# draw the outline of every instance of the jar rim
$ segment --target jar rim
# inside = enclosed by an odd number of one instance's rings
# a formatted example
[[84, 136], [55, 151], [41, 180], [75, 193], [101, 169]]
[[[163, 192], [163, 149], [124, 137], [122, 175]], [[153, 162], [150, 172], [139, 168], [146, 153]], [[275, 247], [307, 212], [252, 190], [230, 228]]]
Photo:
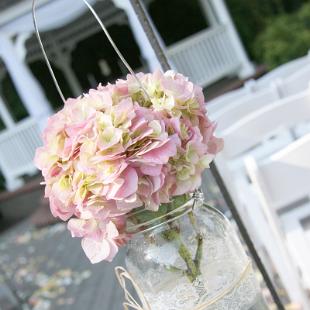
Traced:
[[[147, 221], [127, 226], [126, 231], [127, 233], [132, 235], [137, 234], [144, 233], [148, 231], [153, 230], [157, 228], [173, 221], [191, 212], [198, 203], [200, 199], [194, 196], [192, 196], [183, 204], [169, 212], [158, 216], [154, 218]], [[145, 211], [144, 208], [133, 213], [128, 219], [127, 223], [130, 223], [130, 217]]]

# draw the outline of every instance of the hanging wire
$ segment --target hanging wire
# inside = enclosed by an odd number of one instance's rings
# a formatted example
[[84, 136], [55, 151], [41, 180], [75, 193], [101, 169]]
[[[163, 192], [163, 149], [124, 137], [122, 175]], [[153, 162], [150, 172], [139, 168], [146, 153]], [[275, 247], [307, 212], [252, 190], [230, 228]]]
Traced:
[[[268, 273], [257, 252], [253, 242], [241, 217], [224, 182], [224, 181], [218, 170], [216, 164], [212, 161], [210, 168], [212, 174], [222, 194], [224, 199], [234, 218], [242, 236], [258, 268], [261, 273], [273, 299], [279, 310], [286, 310], [278, 294]], [[162, 47], [156, 35], [149, 17], [141, 0], [127, 0], [130, 1], [133, 8], [138, 17], [143, 28], [163, 69], [167, 70], [171, 69], [168, 60]]]
[[32, 10], [33, 22], [35, 30], [36, 35], [42, 52], [49, 71], [53, 79], [53, 81], [60, 96], [64, 104], [66, 101], [66, 100], [61, 89], [53, 70], [47, 55], [42, 42], [40, 34], [38, 29], [36, 15], [36, 0], [33, 0], [32, 3]]
[[[96, 19], [108, 40], [118, 56], [129, 72], [135, 79], [146, 96], [151, 102], [150, 96], [135, 73], [120, 51], [100, 18], [94, 9], [87, 0], [82, 0], [89, 9], [93, 15]], [[36, 35], [47, 66], [57, 90], [64, 104], [66, 100], [58, 81], [56, 77], [47, 55], [42, 41], [38, 27], [36, 15], [36, 0], [32, 0], [32, 10], [33, 22], [35, 30]]]

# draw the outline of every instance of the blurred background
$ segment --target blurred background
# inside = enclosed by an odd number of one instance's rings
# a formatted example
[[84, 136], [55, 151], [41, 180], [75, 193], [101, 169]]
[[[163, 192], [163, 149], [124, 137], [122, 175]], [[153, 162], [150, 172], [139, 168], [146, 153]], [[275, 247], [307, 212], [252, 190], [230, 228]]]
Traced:
[[[219, 169], [260, 255], [287, 309], [306, 309], [305, 304], [309, 302], [310, 284], [310, 207], [309, 203], [310, 185], [310, 54], [310, 1], [304, 0], [143, 0], [172, 67], [203, 87], [210, 118], [218, 122], [217, 135], [225, 139], [225, 149], [216, 161]], [[66, 225], [55, 220], [49, 212], [48, 202], [44, 200], [40, 177], [32, 162], [36, 147], [41, 146], [41, 132], [48, 116], [62, 107], [62, 103], [48, 71], [34, 33], [30, 0], [0, 0], [0, 264], [0, 309], [34, 309], [38, 310], [63, 309], [122, 310], [123, 294], [116, 283], [113, 267], [124, 263], [125, 248], [112, 264], [104, 263], [94, 266], [89, 263], [81, 249], [79, 240], [73, 240], [66, 230]], [[101, 83], [106, 84], [126, 75], [127, 71], [100, 30], [99, 26], [82, 1], [70, 0], [38, 0], [37, 18], [46, 50], [61, 87], [66, 97], [76, 97]], [[108, 29], [119, 48], [135, 71], [153, 71], [160, 66], [128, 0], [89, 0]], [[232, 218], [222, 196], [210, 173], [205, 172], [202, 187], [208, 202]], [[271, 309], [275, 308], [259, 272], [256, 273]]]

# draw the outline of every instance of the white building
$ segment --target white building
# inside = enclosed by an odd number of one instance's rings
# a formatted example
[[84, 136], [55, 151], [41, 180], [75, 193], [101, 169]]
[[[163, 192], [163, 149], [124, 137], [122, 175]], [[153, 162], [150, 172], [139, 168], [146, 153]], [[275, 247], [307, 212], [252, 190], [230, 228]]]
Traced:
[[[22, 185], [24, 175], [31, 175], [37, 172], [32, 162], [36, 147], [41, 144], [40, 133], [46, 122], [47, 117], [56, 109], [62, 107], [62, 101], [58, 95], [43, 59], [43, 55], [35, 37], [31, 11], [31, 0], [0, 0], [0, 168], [5, 178], [7, 189], [12, 190]], [[225, 4], [224, 0], [178, 0], [174, 1], [152, 0], [144, 0], [157, 28], [171, 65], [178, 71], [188, 76], [195, 82], [205, 87], [225, 77], [235, 76], [246, 78], [254, 73], [254, 69], [245, 52]], [[78, 96], [91, 87], [95, 87], [100, 82], [104, 83], [127, 74], [126, 70], [118, 59], [93, 16], [88, 10], [83, 0], [37, 0], [37, 18], [44, 44], [48, 55], [65, 95], [70, 96]], [[128, 61], [136, 71], [152, 71], [159, 67], [158, 61], [132, 8], [129, 0], [88, 0], [94, 7]], [[300, 286], [295, 270], [289, 270], [292, 265], [283, 263], [286, 252], [285, 243], [280, 237], [275, 239], [281, 247], [278, 251], [274, 248], [273, 235], [268, 230], [273, 226], [267, 223], [260, 239], [267, 240], [268, 246], [257, 243], [261, 249], [269, 248], [268, 255], [275, 258], [273, 262], [292, 300], [302, 300], [304, 293]], [[196, 32], [182, 33], [187, 26], [184, 20], [179, 21], [180, 27], [171, 30], [174, 40], [162, 31], [166, 23], [169, 12], [165, 6], [174, 2], [184, 4], [177, 6], [176, 15], [183, 10], [186, 20], [201, 20]], [[293, 238], [290, 245], [304, 247], [298, 229], [298, 244]], [[196, 2], [196, 16], [187, 6]], [[159, 6], [160, 17], [153, 15], [156, 6]], [[244, 88], [244, 93], [248, 93], [253, 84], [248, 84], [248, 89]], [[271, 81], [265, 79], [264, 90]], [[231, 143], [235, 151], [236, 138]], [[253, 224], [259, 217], [253, 214]], [[298, 214], [294, 211], [296, 226]], [[293, 225], [289, 216], [288, 226]], [[175, 40], [174, 35], [180, 35], [179, 39]], [[260, 224], [265, 222], [261, 215]], [[306, 263], [309, 256], [304, 255]], [[227, 97], [230, 102], [233, 97]], [[305, 262], [305, 269], [309, 269]]]
[[[51, 86], [52, 80], [44, 63], [42, 54], [34, 34], [31, 10], [31, 0], [0, 0], [0, 86], [0, 118], [4, 128], [0, 134], [0, 168], [5, 178], [7, 187], [10, 191], [21, 185], [23, 175], [36, 173], [32, 161], [35, 148], [41, 143], [39, 132], [43, 128], [47, 118], [56, 107], [60, 107], [62, 103], [60, 98], [55, 97], [55, 89], [47, 86]], [[37, 20], [42, 33], [42, 38], [51, 62], [65, 91], [69, 95], [78, 96], [86, 89], [97, 84], [127, 74], [111, 50], [99, 26], [83, 1], [69, 0], [37, 0]], [[253, 73], [253, 68], [242, 45], [223, 0], [197, 0], [201, 13], [208, 27], [166, 47], [167, 54], [173, 67], [204, 87], [226, 76], [247, 77]], [[123, 52], [136, 70], [153, 70], [159, 66], [154, 53], [138, 21], [128, 0], [89, 0], [120, 46]], [[8, 76], [13, 83], [17, 94], [12, 99], [12, 90], [7, 96], [10, 85]], [[145, 3], [149, 8], [159, 0], [145, 0]], [[17, 108], [21, 111], [20, 115], [16, 115]], [[89, 63], [82, 64], [89, 58]], [[183, 10], [181, 5], [177, 10]], [[198, 16], [188, 16], [194, 19]]]

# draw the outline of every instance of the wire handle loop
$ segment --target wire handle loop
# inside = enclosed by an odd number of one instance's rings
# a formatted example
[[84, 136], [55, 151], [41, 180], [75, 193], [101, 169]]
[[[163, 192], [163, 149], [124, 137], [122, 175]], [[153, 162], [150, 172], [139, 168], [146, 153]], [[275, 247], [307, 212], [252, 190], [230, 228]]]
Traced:
[[[129, 72], [136, 80], [143, 91], [149, 100], [151, 100], [147, 92], [143, 86], [141, 82], [118, 48], [114, 41], [110, 35], [107, 29], [104, 25], [102, 21], [94, 9], [87, 0], [82, 0], [94, 16], [101, 27], [105, 35], [118, 56]], [[42, 41], [38, 27], [36, 13], [36, 0], [32, 0], [32, 12], [33, 22], [37, 39], [38, 39], [39, 44], [49, 71], [58, 92], [64, 104], [65, 104], [66, 100], [58, 81], [56, 77], [53, 69], [49, 60]]]
[[[118, 281], [120, 285], [124, 291], [125, 295], [125, 300], [124, 304], [123, 302], [124, 310], [128, 310], [132, 309], [137, 310], [151, 310], [150, 306], [146, 300], [142, 291], [138, 285], [127, 271], [125, 268], [118, 266], [115, 269], [115, 273]], [[141, 306], [138, 301], [134, 298], [127, 288], [127, 282], [131, 283], [142, 304]]]

